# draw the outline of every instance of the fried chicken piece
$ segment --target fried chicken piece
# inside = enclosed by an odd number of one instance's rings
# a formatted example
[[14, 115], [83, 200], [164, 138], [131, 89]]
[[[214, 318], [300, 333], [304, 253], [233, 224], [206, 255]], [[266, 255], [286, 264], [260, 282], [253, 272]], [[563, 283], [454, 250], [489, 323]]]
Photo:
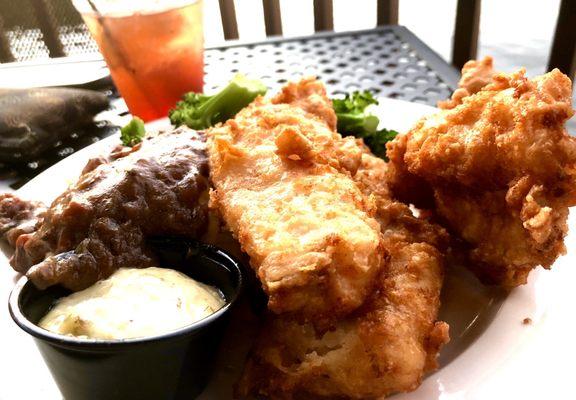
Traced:
[[347, 314], [362, 304], [371, 292], [383, 262], [382, 240], [378, 223], [373, 217], [375, 210], [373, 202], [359, 190], [346, 169], [357, 167], [361, 159], [361, 152], [347, 153], [346, 157], [337, 157], [341, 150], [333, 144], [340, 136], [325, 123], [324, 114], [329, 111], [331, 102], [326, 96], [324, 87], [314, 79], [305, 79], [297, 84], [289, 86], [272, 101], [260, 98], [238, 113], [234, 119], [208, 131], [208, 144], [211, 173], [214, 190], [211, 194], [211, 205], [219, 211], [231, 232], [239, 241], [269, 298], [269, 308], [276, 313], [294, 312], [301, 318], [330, 319]]
[[400, 135], [387, 146], [391, 164], [389, 181], [394, 194], [402, 200], [434, 209], [438, 216], [463, 243], [463, 248], [473, 268], [484, 281], [510, 287], [524, 284], [530, 271], [538, 265], [549, 268], [558, 256], [565, 252], [563, 239], [567, 232], [566, 219], [569, 207], [576, 204], [576, 140], [566, 132], [564, 124], [573, 114], [571, 103], [571, 81], [557, 69], [532, 80], [526, 79], [524, 69], [515, 73], [496, 75], [491, 83], [475, 94], [464, 98], [460, 105], [422, 119], [405, 135]]
[[462, 103], [463, 98], [476, 93], [491, 82], [496, 73], [493, 68], [493, 58], [487, 55], [483, 60], [471, 60], [464, 64], [460, 81], [459, 80], [458, 88], [453, 94], [451, 98], [445, 101], [438, 102], [438, 107], [441, 109], [451, 109]]
[[[118, 149], [109, 157], [90, 160], [76, 183], [59, 196], [46, 211], [42, 213], [43, 219], [31, 229], [19, 235], [15, 242], [15, 252], [10, 262], [15, 270], [26, 274], [39, 289], [58, 284], [73, 290], [81, 290], [108, 276], [121, 267], [146, 267], [156, 265], [155, 257], [145, 244], [146, 237], [160, 235], [174, 235], [198, 238], [204, 233], [208, 210], [208, 165], [204, 141], [198, 133], [185, 127], [173, 131], [149, 136], [140, 144], [130, 149]], [[10, 217], [9, 213], [0, 208], [3, 217]], [[20, 219], [17, 215], [11, 219], [16, 222]]]
[[425, 372], [437, 368], [436, 357], [442, 345], [448, 341], [448, 325], [436, 320], [439, 307], [439, 297], [443, 279], [443, 256], [440, 250], [445, 246], [447, 235], [442, 229], [414, 216], [406, 205], [390, 200], [385, 182], [386, 164], [381, 160], [365, 152], [360, 167], [354, 178], [364, 192], [375, 198], [378, 209], [377, 218], [380, 222], [389, 259], [385, 268], [377, 279], [377, 286], [365, 304], [350, 315], [339, 320], [328, 330], [319, 329], [312, 323], [303, 323], [282, 315], [270, 315], [254, 348], [238, 387], [238, 394], [243, 397], [250, 394], [263, 395], [272, 399], [380, 399], [392, 393], [410, 391], [418, 387]]

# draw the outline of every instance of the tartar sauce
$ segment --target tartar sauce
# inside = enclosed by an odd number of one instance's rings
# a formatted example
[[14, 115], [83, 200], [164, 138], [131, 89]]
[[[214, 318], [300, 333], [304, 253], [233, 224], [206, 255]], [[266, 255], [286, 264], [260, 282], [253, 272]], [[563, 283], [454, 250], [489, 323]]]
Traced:
[[39, 323], [40, 327], [56, 333], [94, 339], [125, 339], [143, 337], [156, 335], [188, 325], [213, 313], [222, 307], [225, 303], [223, 296], [217, 289], [197, 281], [175, 270], [153, 267], [144, 269], [130, 268], [121, 268], [107, 279], [98, 282], [85, 290], [74, 293], [59, 300]]

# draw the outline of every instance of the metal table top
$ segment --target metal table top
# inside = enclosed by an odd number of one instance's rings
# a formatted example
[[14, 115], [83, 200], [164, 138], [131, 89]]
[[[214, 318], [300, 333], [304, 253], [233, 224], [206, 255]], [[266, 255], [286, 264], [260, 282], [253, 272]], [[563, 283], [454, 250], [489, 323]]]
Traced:
[[[205, 91], [210, 92], [227, 83], [234, 74], [239, 72], [263, 80], [273, 91], [289, 81], [308, 75], [315, 75], [324, 81], [330, 95], [341, 95], [356, 90], [370, 90], [376, 95], [432, 105], [448, 97], [457, 85], [459, 73], [406, 28], [401, 26], [387, 26], [369, 30], [340, 33], [330, 32], [295, 38], [270, 38], [262, 42], [247, 42], [233, 41], [224, 46], [207, 48], [205, 52]], [[129, 118], [128, 110], [113, 88], [105, 87], [113, 101], [113, 107], [98, 118], [98, 123], [84, 130], [76, 132], [34, 161], [20, 165], [0, 165], [0, 190], [16, 189], [50, 166], [78, 150], [118, 131], [117, 125], [126, 122]]]
[[305, 75], [316, 75], [324, 82], [332, 95], [342, 94], [356, 90], [370, 90], [376, 95], [432, 105], [449, 97], [456, 87], [460, 74], [404, 26], [387, 26], [374, 29], [342, 33], [324, 33], [298, 38], [276, 38], [256, 43], [233, 43], [226, 46], [211, 48], [205, 52], [205, 90], [210, 91], [227, 82], [234, 73], [240, 72], [263, 80], [271, 89], [275, 89], [287, 82]]

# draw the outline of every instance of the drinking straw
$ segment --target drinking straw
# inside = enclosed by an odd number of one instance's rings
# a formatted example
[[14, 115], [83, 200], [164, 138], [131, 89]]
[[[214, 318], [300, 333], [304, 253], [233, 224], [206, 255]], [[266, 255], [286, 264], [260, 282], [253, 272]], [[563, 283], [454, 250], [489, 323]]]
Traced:
[[[96, 5], [93, 0], [86, 0], [95, 14], [98, 22], [102, 28], [102, 31], [109, 48], [113, 51], [123, 67], [127, 69], [130, 74], [136, 75], [136, 70], [131, 64], [125, 54], [122, 50], [120, 44], [114, 38], [106, 20]], [[149, 108], [154, 108], [146, 95], [145, 99], [151, 107]], [[144, 87], [146, 86], [145, 82], [139, 82], [138, 84]], [[145, 90], [141, 90], [142, 95], [149, 92]]]
[[[115, 54], [120, 58], [123, 65], [129, 65], [128, 61], [124, 54], [119, 47], [114, 39], [110, 29], [109, 29], [108, 25], [102, 15], [102, 14], [96, 6], [93, 0], [87, 0], [94, 13], [96, 14], [98, 22], [101, 26], [103, 31], [103, 34], [106, 38], [106, 40], [109, 45], [108, 47], [112, 49]], [[132, 68], [129, 69], [132, 70]]]

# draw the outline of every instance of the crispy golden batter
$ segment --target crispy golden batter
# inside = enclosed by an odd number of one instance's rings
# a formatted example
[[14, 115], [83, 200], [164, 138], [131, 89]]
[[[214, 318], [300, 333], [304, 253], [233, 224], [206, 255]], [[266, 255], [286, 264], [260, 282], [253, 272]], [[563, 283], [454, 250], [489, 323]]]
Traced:
[[329, 330], [317, 330], [312, 323], [303, 324], [293, 319], [282, 316], [270, 316], [257, 342], [239, 385], [239, 395], [258, 394], [274, 399], [378, 399], [395, 392], [410, 391], [418, 387], [425, 372], [437, 367], [436, 357], [441, 346], [448, 341], [448, 325], [436, 321], [439, 305], [439, 298], [443, 277], [443, 257], [437, 247], [443, 247], [446, 235], [441, 229], [413, 216], [407, 206], [389, 199], [384, 181], [386, 166], [383, 161], [365, 152], [355, 179], [361, 188], [375, 198], [378, 208], [378, 218], [381, 224], [385, 247], [391, 258], [377, 280], [377, 287], [365, 304], [351, 315], [338, 321]]
[[340, 156], [342, 150], [333, 144], [341, 137], [331, 129], [335, 123], [332, 110], [332, 124], [327, 126], [330, 115], [330, 103], [321, 84], [313, 79], [306, 79], [295, 85], [290, 85], [273, 101], [259, 98], [230, 121], [209, 131], [209, 155], [214, 189], [211, 200], [246, 253], [269, 298], [269, 308], [276, 313], [295, 312], [302, 318], [335, 318], [350, 312], [362, 304], [372, 291], [375, 278], [380, 272], [384, 255], [379, 225], [374, 218], [375, 208], [373, 201], [361, 192], [347, 170], [357, 168], [361, 158], [361, 150]]
[[290, 104], [318, 117], [326, 123], [331, 131], [335, 131], [337, 120], [336, 115], [332, 107], [331, 101], [326, 97], [326, 93], [322, 83], [315, 79], [311, 78], [307, 78], [297, 82], [291, 82], [284, 86], [279, 94], [272, 99], [272, 102], [276, 104]]
[[[323, 152], [325, 158], [340, 171], [350, 174], [355, 183], [376, 207], [375, 217], [379, 222], [383, 240], [383, 246], [388, 256], [385, 268], [375, 279], [376, 286], [364, 304], [350, 315], [331, 321], [331, 325], [319, 324], [315, 321], [303, 322], [294, 316], [270, 314], [250, 357], [238, 389], [238, 395], [260, 394], [273, 399], [364, 399], [379, 398], [394, 392], [415, 390], [425, 372], [436, 367], [436, 357], [440, 348], [448, 339], [448, 325], [436, 321], [439, 305], [439, 296], [443, 278], [443, 259], [442, 252], [447, 236], [442, 229], [414, 216], [406, 205], [391, 200], [386, 182], [386, 165], [384, 161], [373, 156], [361, 141], [332, 134], [329, 150]], [[334, 128], [334, 112], [326, 99], [324, 105], [312, 97], [309, 102], [305, 89], [291, 83], [276, 99], [299, 98], [295, 104], [308, 110], [312, 107], [329, 128]], [[301, 144], [292, 144], [292, 148], [302, 148]], [[292, 95], [297, 92], [301, 93], [300, 97]]]
[[493, 68], [493, 58], [487, 55], [483, 60], [471, 60], [465, 63], [462, 69], [462, 75], [458, 85], [458, 89], [453, 94], [451, 98], [445, 101], [438, 102], [438, 107], [442, 109], [451, 109], [462, 103], [463, 98], [475, 93], [476, 93], [491, 82], [493, 77], [496, 73]]
[[524, 75], [524, 69], [512, 74], [497, 74], [491, 83], [475, 94], [464, 98], [462, 104], [423, 119], [405, 135], [401, 135], [389, 144], [388, 152], [391, 162], [389, 181], [395, 195], [402, 200], [414, 203], [418, 206], [434, 208], [440, 218], [463, 242], [463, 246], [474, 268], [483, 279], [509, 287], [525, 283], [529, 271], [539, 265], [549, 268], [557, 257], [565, 251], [563, 240], [567, 230], [566, 223], [568, 208], [576, 203], [576, 140], [568, 135], [564, 127], [564, 122], [574, 114], [571, 105], [571, 82], [558, 69], [529, 81]]

